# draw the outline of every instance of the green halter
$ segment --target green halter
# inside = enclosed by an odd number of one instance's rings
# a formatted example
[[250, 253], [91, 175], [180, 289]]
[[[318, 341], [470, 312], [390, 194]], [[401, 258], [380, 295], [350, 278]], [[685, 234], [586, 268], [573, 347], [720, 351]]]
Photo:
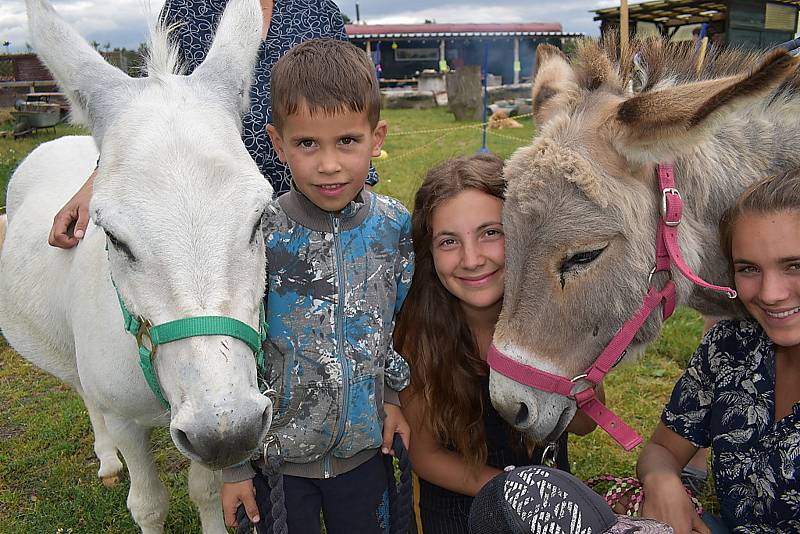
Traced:
[[246, 323], [233, 318], [222, 316], [204, 316], [184, 318], [153, 326], [150, 321], [140, 316], [136, 317], [128, 311], [117, 288], [114, 283], [124, 320], [125, 330], [135, 336], [137, 342], [141, 368], [145, 379], [150, 388], [164, 408], [169, 410], [170, 406], [163, 395], [154, 369], [153, 362], [158, 345], [197, 336], [223, 335], [233, 337], [246, 343], [254, 353], [258, 368], [264, 368], [264, 356], [262, 343], [266, 338], [267, 327], [263, 300], [260, 306], [258, 332]]

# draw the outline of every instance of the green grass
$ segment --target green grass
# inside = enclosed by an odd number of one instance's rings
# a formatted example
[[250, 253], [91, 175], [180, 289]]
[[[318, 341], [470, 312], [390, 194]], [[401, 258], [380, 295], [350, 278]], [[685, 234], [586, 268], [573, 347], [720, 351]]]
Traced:
[[[442, 107], [429, 110], [385, 110], [382, 117], [388, 122], [389, 133], [384, 147], [388, 155], [387, 159], [373, 162], [381, 178], [376, 190], [381, 193], [396, 197], [410, 208], [416, 191], [429, 168], [449, 158], [476, 153], [481, 147], [481, 131], [479, 122], [457, 123], [451, 114]], [[488, 130], [487, 145], [490, 151], [503, 158], [507, 158], [517, 148], [529, 142], [533, 138], [534, 128], [530, 118], [523, 118], [519, 120], [525, 128], [504, 130]]]
[[[96, 477], [98, 465], [92, 449], [92, 437], [88, 417], [80, 400], [69, 388], [30, 365], [12, 351], [0, 338], [0, 534], [21, 532], [42, 533], [100, 533], [135, 532], [135, 528], [125, 506], [127, 479], [111, 490], [104, 488]], [[408, 207], [427, 169], [449, 157], [477, 152], [481, 145], [480, 130], [456, 123], [445, 110], [389, 110], [384, 113], [390, 132], [385, 147], [389, 158], [375, 162], [382, 178], [377, 191], [400, 198]], [[608, 377], [606, 388], [609, 406], [646, 438], [651, 434], [673, 385], [700, 338], [703, 320], [697, 313], [682, 308], [667, 323], [661, 335], [639, 362], [619, 369]], [[166, 532], [199, 532], [199, 521], [186, 493], [186, 461], [170, 445], [168, 434], [161, 428], [154, 433], [153, 449], [172, 498]], [[633, 474], [637, 451], [626, 453], [603, 432], [597, 431], [586, 437], [571, 437], [570, 455], [574, 473], [584, 479], [607, 471], [620, 475]], [[37, 144], [55, 137], [50, 133], [15, 141], [0, 137], [0, 205], [4, 204], [6, 183], [14, 167]], [[534, 135], [530, 119], [520, 119], [525, 128], [489, 133], [488, 144], [490, 150], [505, 158]], [[56, 136], [82, 132], [78, 128], [58, 126]], [[447, 129], [443, 132], [399, 134]]]

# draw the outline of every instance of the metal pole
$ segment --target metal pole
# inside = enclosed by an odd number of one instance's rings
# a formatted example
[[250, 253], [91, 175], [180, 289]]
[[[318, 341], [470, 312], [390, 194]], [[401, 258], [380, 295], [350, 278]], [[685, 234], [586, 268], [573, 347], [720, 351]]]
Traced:
[[628, 0], [621, 0], [620, 11], [620, 57], [625, 57], [628, 47], [629, 33]]
[[513, 75], [513, 84], [519, 84], [521, 65], [520, 66], [519, 47], [519, 38], [515, 36], [514, 41], [514, 52]]
[[483, 111], [482, 118], [483, 116], [482, 133], [482, 145], [479, 152], [483, 154], [489, 153], [487, 145], [487, 119], [488, 97], [488, 79], [489, 69], [488, 65], [489, 49], [489, 41], [487, 40], [484, 47], [483, 64], [482, 68], [483, 84]]

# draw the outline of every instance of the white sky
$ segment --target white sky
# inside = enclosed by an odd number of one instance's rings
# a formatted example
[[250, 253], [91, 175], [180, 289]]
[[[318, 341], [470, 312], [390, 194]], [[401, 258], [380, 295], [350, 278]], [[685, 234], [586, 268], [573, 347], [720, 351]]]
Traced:
[[[619, 0], [410, 0], [359, 0], [361, 19], [368, 23], [420, 23], [427, 19], [440, 23], [451, 22], [560, 22], [566, 32], [582, 32], [592, 35], [599, 34], [599, 26], [590, 10], [617, 5]], [[116, 47], [136, 48], [145, 40], [148, 13], [157, 14], [164, 0], [52, 0], [56, 8], [88, 40]], [[28, 40], [25, 17], [24, 0], [0, 0], [0, 44], [9, 40], [11, 51], [25, 51]], [[335, 0], [343, 12], [355, 22], [356, 16], [355, 0]]]

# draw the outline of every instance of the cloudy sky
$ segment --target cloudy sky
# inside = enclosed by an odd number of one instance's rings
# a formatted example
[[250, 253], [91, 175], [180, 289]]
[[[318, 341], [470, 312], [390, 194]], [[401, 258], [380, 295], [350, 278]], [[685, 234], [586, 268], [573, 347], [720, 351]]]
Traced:
[[[617, 5], [619, 0], [381, 0], [359, 0], [361, 19], [368, 23], [418, 23], [427, 19], [439, 22], [561, 22], [565, 31], [596, 35], [599, 31], [590, 10]], [[66, 19], [73, 23], [88, 40], [116, 47], [136, 48], [145, 39], [147, 24], [147, 13], [157, 13], [164, 0], [53, 0], [55, 7]], [[0, 0], [0, 45], [8, 40], [10, 51], [24, 51], [28, 40], [24, 11], [24, 0]], [[356, 18], [355, 0], [336, 0], [342, 11], [352, 19]]]

